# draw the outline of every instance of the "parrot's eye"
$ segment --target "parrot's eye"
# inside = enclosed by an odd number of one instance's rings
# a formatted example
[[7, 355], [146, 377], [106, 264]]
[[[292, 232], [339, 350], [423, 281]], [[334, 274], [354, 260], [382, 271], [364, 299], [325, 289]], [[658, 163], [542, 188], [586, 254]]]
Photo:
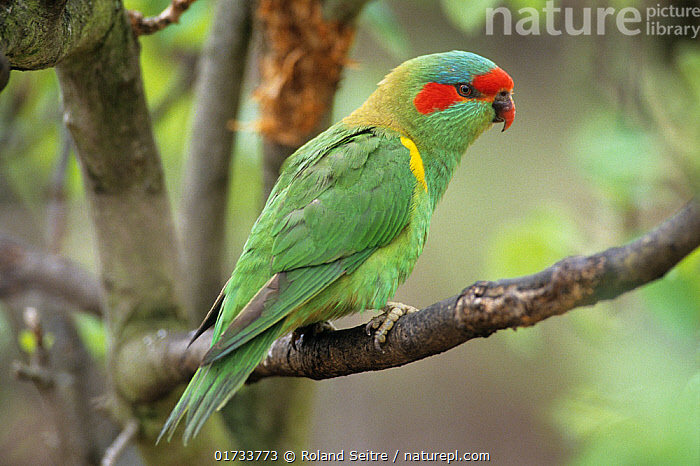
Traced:
[[456, 89], [459, 95], [465, 97], [470, 97], [474, 93], [474, 89], [473, 88], [470, 84], [464, 83], [460, 83], [456, 85]]

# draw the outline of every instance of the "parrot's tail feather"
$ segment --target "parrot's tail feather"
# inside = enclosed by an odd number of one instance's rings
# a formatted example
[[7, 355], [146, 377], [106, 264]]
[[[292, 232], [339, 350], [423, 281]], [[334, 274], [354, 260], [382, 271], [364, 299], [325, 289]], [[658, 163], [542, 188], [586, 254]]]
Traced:
[[170, 442], [180, 420], [185, 416], [185, 428], [182, 442], [186, 445], [190, 438], [195, 437], [205, 422], [214, 411], [221, 409], [244, 383], [250, 374], [264, 358], [271, 344], [280, 336], [281, 325], [277, 324], [267, 330], [254, 339], [235, 350], [227, 358], [199, 368], [167, 420], [157, 439], [157, 444], [165, 434]]

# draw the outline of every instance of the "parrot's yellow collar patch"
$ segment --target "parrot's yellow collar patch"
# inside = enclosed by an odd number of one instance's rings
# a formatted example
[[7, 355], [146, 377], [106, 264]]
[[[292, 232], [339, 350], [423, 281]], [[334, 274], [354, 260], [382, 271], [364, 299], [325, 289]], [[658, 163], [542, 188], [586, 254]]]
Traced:
[[410, 155], [410, 159], [409, 166], [411, 171], [417, 180], [423, 187], [426, 192], [428, 190], [425, 178], [425, 173], [422, 158], [417, 147], [413, 141], [405, 136], [400, 138], [402, 144], [409, 149]]

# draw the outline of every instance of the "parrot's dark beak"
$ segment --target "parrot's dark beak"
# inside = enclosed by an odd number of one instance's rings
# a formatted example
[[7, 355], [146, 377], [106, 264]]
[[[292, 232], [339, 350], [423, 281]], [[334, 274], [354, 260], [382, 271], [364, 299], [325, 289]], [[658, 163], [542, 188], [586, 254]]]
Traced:
[[492, 106], [494, 108], [496, 116], [493, 121], [494, 123], [501, 122], [505, 122], [502, 131], [507, 130], [511, 125], [515, 116], [515, 107], [513, 101], [511, 92], [506, 90], [501, 90], [495, 97]]

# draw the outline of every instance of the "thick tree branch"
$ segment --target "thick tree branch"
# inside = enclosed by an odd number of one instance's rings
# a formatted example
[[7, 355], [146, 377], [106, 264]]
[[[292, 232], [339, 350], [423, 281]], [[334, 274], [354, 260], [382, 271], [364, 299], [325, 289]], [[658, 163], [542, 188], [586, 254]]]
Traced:
[[99, 0], [66, 0], [48, 1], [6, 0], [0, 8], [0, 49], [7, 57], [13, 69], [24, 70], [36, 70], [51, 67], [70, 55], [93, 47], [102, 40], [114, 21], [114, 15], [120, 13], [120, 9], [115, 7], [115, 1]]
[[[50, 2], [13, 0], [0, 7], [0, 48], [14, 69], [38, 69], [55, 65], [61, 86], [66, 124], [71, 133], [82, 170], [97, 237], [102, 279], [108, 311], [107, 320], [114, 334], [111, 340], [117, 346], [130, 324], [150, 326], [177, 325], [176, 314], [180, 309], [175, 297], [176, 272], [178, 267], [174, 230], [158, 153], [156, 149], [141, 79], [138, 45], [120, 3], [106, 0], [78, 0]], [[128, 332], [132, 336], [139, 332], [131, 327]]]
[[[113, 349], [116, 353], [121, 342], [138, 334], [141, 326], [177, 325], [175, 317], [179, 310], [175, 294], [178, 265], [174, 229], [158, 152], [156, 148], [140, 75], [138, 46], [122, 10], [102, 45], [96, 49], [62, 61], [56, 68], [62, 91], [66, 124], [71, 132], [90, 204], [100, 260], [100, 273], [105, 292], [107, 319], [112, 335]], [[115, 376], [117, 386], [123, 382]]]
[[[474, 338], [483, 338], [503, 329], [530, 326], [550, 317], [562, 314], [572, 309], [611, 299], [661, 277], [700, 245], [700, 203], [694, 199], [675, 215], [641, 238], [625, 246], [612, 248], [594, 255], [569, 257], [534, 275], [491, 282], [478, 282], [464, 290], [461, 294], [431, 305], [419, 312], [402, 317], [390, 332], [381, 352], [376, 350], [363, 325], [347, 329], [305, 336], [294, 346], [289, 334], [274, 343], [267, 357], [251, 376], [249, 383], [270, 376], [306, 377], [318, 380], [399, 366], [443, 352]], [[170, 376], [189, 378], [197, 368], [202, 357], [208, 349], [212, 334], [208, 332], [203, 335], [184, 353], [189, 335], [163, 339], [163, 359], [159, 364], [170, 369]], [[170, 386], [175, 385], [175, 380], [169, 380]], [[179, 364], [177, 371], [171, 364]]]
[[[80, 166], [97, 243], [101, 284], [104, 291], [105, 310], [104, 318], [109, 337], [107, 368], [112, 383], [109, 398], [110, 412], [114, 419], [124, 422], [135, 417], [144, 423], [148, 417], [134, 402], [132, 386], [141, 384], [152, 376], [140, 358], [133, 359], [124, 354], [127, 348], [143, 353], [148, 351], [146, 335], [158, 329], [184, 328], [187, 323], [176, 293], [179, 266], [174, 227], [160, 159], [155, 142], [140, 71], [139, 47], [121, 4], [117, 3], [117, 13], [104, 39], [95, 47], [72, 54], [59, 62], [56, 69], [62, 93], [65, 122], [71, 133]], [[139, 436], [137, 443], [143, 455], [155, 454], [153, 444], [147, 436]]]
[[222, 286], [222, 259], [224, 252], [225, 223], [232, 152], [236, 134], [227, 128], [227, 124], [236, 117], [242, 89], [251, 32], [252, 15], [251, 0], [218, 0], [213, 26], [200, 59], [195, 101], [194, 118], [189, 147], [184, 169], [183, 194], [180, 222], [184, 273], [189, 278], [183, 281], [184, 300], [193, 324], [201, 322], [212, 303], [212, 297], [217, 296]]
[[38, 289], [55, 296], [59, 296], [83, 310], [96, 315], [101, 315], [101, 296], [99, 283], [93, 275], [77, 264], [62, 257], [30, 249], [0, 234], [0, 298], [29, 289]]
[[367, 337], [362, 326], [312, 337], [295, 351], [288, 336], [275, 342], [267, 358], [253, 375], [253, 380], [269, 376], [299, 376], [322, 379], [399, 366], [443, 352], [474, 338], [486, 337], [502, 329], [530, 326], [549, 317], [562, 314], [577, 307], [592, 305], [599, 301], [611, 299], [661, 277], [676, 264], [700, 245], [700, 205], [692, 200], [685, 208], [645, 236], [626, 246], [613, 248], [592, 256], [567, 258], [534, 275], [494, 282], [478, 282], [464, 290], [461, 294], [432, 305], [419, 312], [402, 317], [389, 334], [383, 353], [374, 350], [372, 339]]

